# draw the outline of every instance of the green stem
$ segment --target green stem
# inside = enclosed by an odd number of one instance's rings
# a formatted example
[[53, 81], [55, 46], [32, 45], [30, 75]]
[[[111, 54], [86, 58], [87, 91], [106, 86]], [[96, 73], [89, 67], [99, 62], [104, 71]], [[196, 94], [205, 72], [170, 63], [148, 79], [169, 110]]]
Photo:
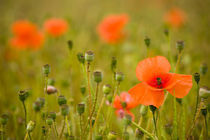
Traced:
[[65, 116], [65, 120], [67, 125], [67, 129], [69, 136], [71, 135], [70, 130], [70, 128], [67, 116]]
[[155, 133], [157, 136], [157, 129], [155, 116], [155, 111], [152, 111], [153, 119], [153, 121], [155, 129]]
[[64, 116], [63, 124], [59, 138], [59, 140], [61, 140], [65, 126], [65, 118]]
[[28, 136], [28, 132], [26, 132], [26, 134], [24, 138], [24, 140], [27, 140]]
[[103, 106], [105, 100], [105, 96], [103, 96], [100, 106], [97, 112], [96, 116], [95, 125], [92, 127], [95, 128], [93, 127], [96, 126], [98, 121], [101, 110]]
[[207, 119], [207, 115], [205, 115], [204, 118], [206, 130], [206, 137], [208, 140], [208, 126]]
[[82, 132], [83, 130], [82, 125], [82, 117], [83, 116], [79, 115], [79, 121], [80, 119], [79, 123], [80, 121], [80, 140], [82, 140]]
[[56, 133], [56, 139], [58, 136], [57, 128], [55, 122], [55, 120], [53, 123], [54, 129], [55, 135]]
[[137, 128], [142, 131], [142, 132], [148, 136], [153, 140], [157, 140], [157, 138], [153, 135], [141, 127], [137, 125], [139, 124], [136, 124], [136, 123], [132, 121], [132, 124]]
[[1, 133], [1, 140], [4, 140], [4, 127], [5, 126], [1, 125], [2, 128]]
[[175, 90], [174, 93], [174, 98], [173, 96], [174, 102], [174, 106], [173, 104], [174, 108], [174, 114], [173, 127], [173, 139], [176, 140], [177, 140], [177, 112], [176, 101]]
[[175, 68], [175, 74], [177, 72], [179, 64], [180, 64], [181, 58], [181, 53], [179, 53], [178, 56], [177, 62]]
[[181, 119], [182, 125], [182, 134], [181, 139], [184, 140], [185, 140], [185, 134], [186, 132], [185, 127], [186, 123], [185, 120], [186, 122], [185, 116], [186, 118], [185, 111], [185, 103], [183, 98], [182, 101], [182, 105], [181, 103], [182, 111]]
[[199, 92], [200, 86], [199, 88], [199, 83], [197, 83], [197, 89], [196, 94], [197, 92], [196, 102], [196, 106], [194, 116], [194, 120], [192, 121], [195, 121], [195, 117], [196, 115], [199, 102]]
[[27, 112], [26, 108], [25, 103], [23, 100], [22, 102], [24, 110], [25, 122], [25, 130], [27, 127]]

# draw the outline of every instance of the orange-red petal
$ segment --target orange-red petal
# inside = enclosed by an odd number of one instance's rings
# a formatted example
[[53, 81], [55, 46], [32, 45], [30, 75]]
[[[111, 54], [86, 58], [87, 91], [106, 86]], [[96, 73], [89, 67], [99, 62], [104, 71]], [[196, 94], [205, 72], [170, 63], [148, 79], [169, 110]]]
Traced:
[[141, 61], [139, 63], [136, 69], [136, 74], [137, 78], [141, 81], [145, 81], [145, 82], [149, 81], [149, 80], [157, 75], [164, 74], [164, 73], [168, 73], [170, 71], [171, 67], [169, 62], [165, 57], [161, 56], [155, 56], [157, 57], [148, 58]]
[[152, 105], [157, 107], [158, 108], [163, 104], [164, 98], [164, 93], [163, 89], [157, 89], [157, 90], [150, 88], [149, 87], [145, 82], [141, 82], [143, 83], [140, 83], [135, 86], [128, 91], [128, 93], [130, 93], [132, 98], [133, 98], [134, 101], [136, 106], [140, 104], [147, 105]]
[[166, 87], [166, 88], [169, 92], [170, 93], [174, 96], [175, 93], [175, 97], [180, 98], [182, 98], [188, 94], [191, 89], [193, 84], [192, 81], [192, 75], [187, 75], [177, 74], [173, 74], [173, 79], [169, 82], [172, 83], [168, 85], [170, 86]]
[[113, 107], [117, 109], [122, 109], [123, 108], [121, 104], [121, 102], [126, 102], [127, 106], [126, 105], [126, 109], [130, 109], [134, 107], [134, 103], [135, 103], [131, 96], [131, 95], [126, 92], [122, 92], [119, 97], [118, 95], [117, 95], [114, 100]]

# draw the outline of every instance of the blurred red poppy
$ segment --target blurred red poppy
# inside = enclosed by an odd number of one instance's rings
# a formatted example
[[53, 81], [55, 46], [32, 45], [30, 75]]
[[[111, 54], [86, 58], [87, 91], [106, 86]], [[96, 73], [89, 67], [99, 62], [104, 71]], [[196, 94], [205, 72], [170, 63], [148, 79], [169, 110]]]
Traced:
[[159, 106], [163, 104], [164, 98], [164, 91], [166, 90], [170, 93], [177, 98], [182, 98], [187, 95], [192, 87], [192, 76], [190, 75], [184, 75], [180, 74], [170, 73], [169, 72], [171, 68], [170, 64], [166, 58], [162, 56], [155, 56], [157, 57], [148, 58], [142, 61], [140, 61], [136, 69], [136, 75], [138, 79], [138, 80], [142, 82], [138, 84], [129, 90], [128, 93], [130, 93], [132, 98], [136, 101], [133, 102], [137, 105], [141, 104], [146, 105], [152, 105], [158, 108], [159, 108]]
[[97, 30], [98, 34], [99, 34], [101, 39], [107, 43], [109, 43], [114, 44], [119, 42], [124, 38], [125, 34], [123, 31], [124, 26], [127, 24], [128, 20], [128, 15], [124, 14], [119, 14], [121, 15], [110, 15], [104, 18], [100, 24], [98, 25]]
[[113, 105], [113, 106], [116, 110], [116, 113], [119, 118], [123, 118], [126, 114], [130, 115], [134, 120], [134, 115], [130, 112], [130, 108], [131, 109], [136, 106], [135, 105], [134, 101], [131, 96], [131, 95], [126, 92], [122, 92], [119, 97], [118, 95], [117, 95], [114, 100]]
[[36, 25], [26, 20], [19, 20], [21, 21], [16, 21], [12, 26], [12, 31], [14, 35], [14, 36], [10, 41], [11, 46], [12, 46], [19, 49], [38, 49], [42, 46], [44, 39], [43, 34], [37, 29]]
[[164, 19], [167, 25], [168, 24], [170, 26], [177, 28], [181, 26], [185, 23], [186, 19], [184, 11], [181, 11], [183, 10], [176, 8], [174, 8], [172, 9], [165, 14]]
[[47, 19], [49, 20], [45, 21], [44, 26], [45, 31], [50, 35], [54, 37], [57, 37], [62, 35], [66, 33], [68, 29], [68, 24], [65, 20], [56, 18], [51, 18], [53, 19]]

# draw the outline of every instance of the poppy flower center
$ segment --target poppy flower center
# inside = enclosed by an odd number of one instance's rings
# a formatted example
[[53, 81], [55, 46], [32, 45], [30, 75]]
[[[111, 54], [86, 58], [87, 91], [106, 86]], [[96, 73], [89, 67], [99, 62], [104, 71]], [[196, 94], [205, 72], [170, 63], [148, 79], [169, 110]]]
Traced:
[[156, 77], [155, 77], [148, 81], [147, 84], [155, 88], [161, 89], [165, 87], [166, 87], [166, 85], [170, 79], [171, 78], [165, 75], [161, 75]]

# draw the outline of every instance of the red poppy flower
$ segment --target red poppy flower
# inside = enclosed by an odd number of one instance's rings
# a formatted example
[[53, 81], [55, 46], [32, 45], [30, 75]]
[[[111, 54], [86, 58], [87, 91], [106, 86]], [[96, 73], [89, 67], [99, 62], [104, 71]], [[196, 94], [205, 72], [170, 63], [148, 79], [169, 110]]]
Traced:
[[126, 114], [130, 115], [134, 120], [134, 115], [130, 112], [130, 108], [131, 109], [136, 106], [135, 105], [134, 103], [135, 103], [131, 96], [131, 95], [126, 92], [122, 92], [119, 97], [118, 95], [117, 95], [114, 100], [113, 105], [113, 106], [116, 110], [116, 113], [119, 118], [123, 118]]
[[135, 101], [136, 105], [140, 104], [147, 105], [152, 105], [158, 107], [163, 104], [164, 98], [164, 91], [166, 90], [170, 93], [177, 98], [182, 98], [187, 95], [192, 87], [192, 76], [190, 75], [184, 75], [180, 74], [170, 73], [169, 72], [171, 68], [170, 64], [166, 58], [162, 56], [155, 56], [157, 57], [148, 58], [142, 61], [140, 61], [136, 69], [136, 75], [138, 79], [138, 80], [142, 82], [138, 84], [129, 90], [128, 93], [130, 93], [132, 97]]
[[98, 33], [103, 41], [108, 42], [106, 43], [110, 43], [112, 44], [117, 43], [123, 39], [125, 35], [123, 31], [124, 26], [127, 24], [128, 20], [128, 16], [126, 14], [122, 14], [120, 15], [110, 15], [104, 18], [102, 22], [99, 24], [97, 29]]
[[32, 23], [28, 21], [24, 20], [19, 20], [21, 21], [16, 21], [12, 26], [12, 31], [14, 35], [14, 36], [10, 41], [11, 46], [12, 46], [19, 49], [24, 49], [28, 48], [32, 49], [36, 49], [40, 48], [43, 43], [44, 39], [44, 38], [41, 32], [39, 32], [36, 26]]
[[49, 34], [54, 37], [57, 37], [62, 35], [67, 32], [68, 26], [68, 24], [65, 20], [56, 18], [52, 18], [52, 19], [47, 20], [44, 24], [45, 31]]
[[184, 24], [185, 20], [186, 22], [185, 13], [183, 11], [177, 8], [175, 8], [171, 9], [168, 13], [165, 14], [164, 18], [166, 23], [171, 26], [173, 27], [177, 27], [175, 28], [179, 27]]

